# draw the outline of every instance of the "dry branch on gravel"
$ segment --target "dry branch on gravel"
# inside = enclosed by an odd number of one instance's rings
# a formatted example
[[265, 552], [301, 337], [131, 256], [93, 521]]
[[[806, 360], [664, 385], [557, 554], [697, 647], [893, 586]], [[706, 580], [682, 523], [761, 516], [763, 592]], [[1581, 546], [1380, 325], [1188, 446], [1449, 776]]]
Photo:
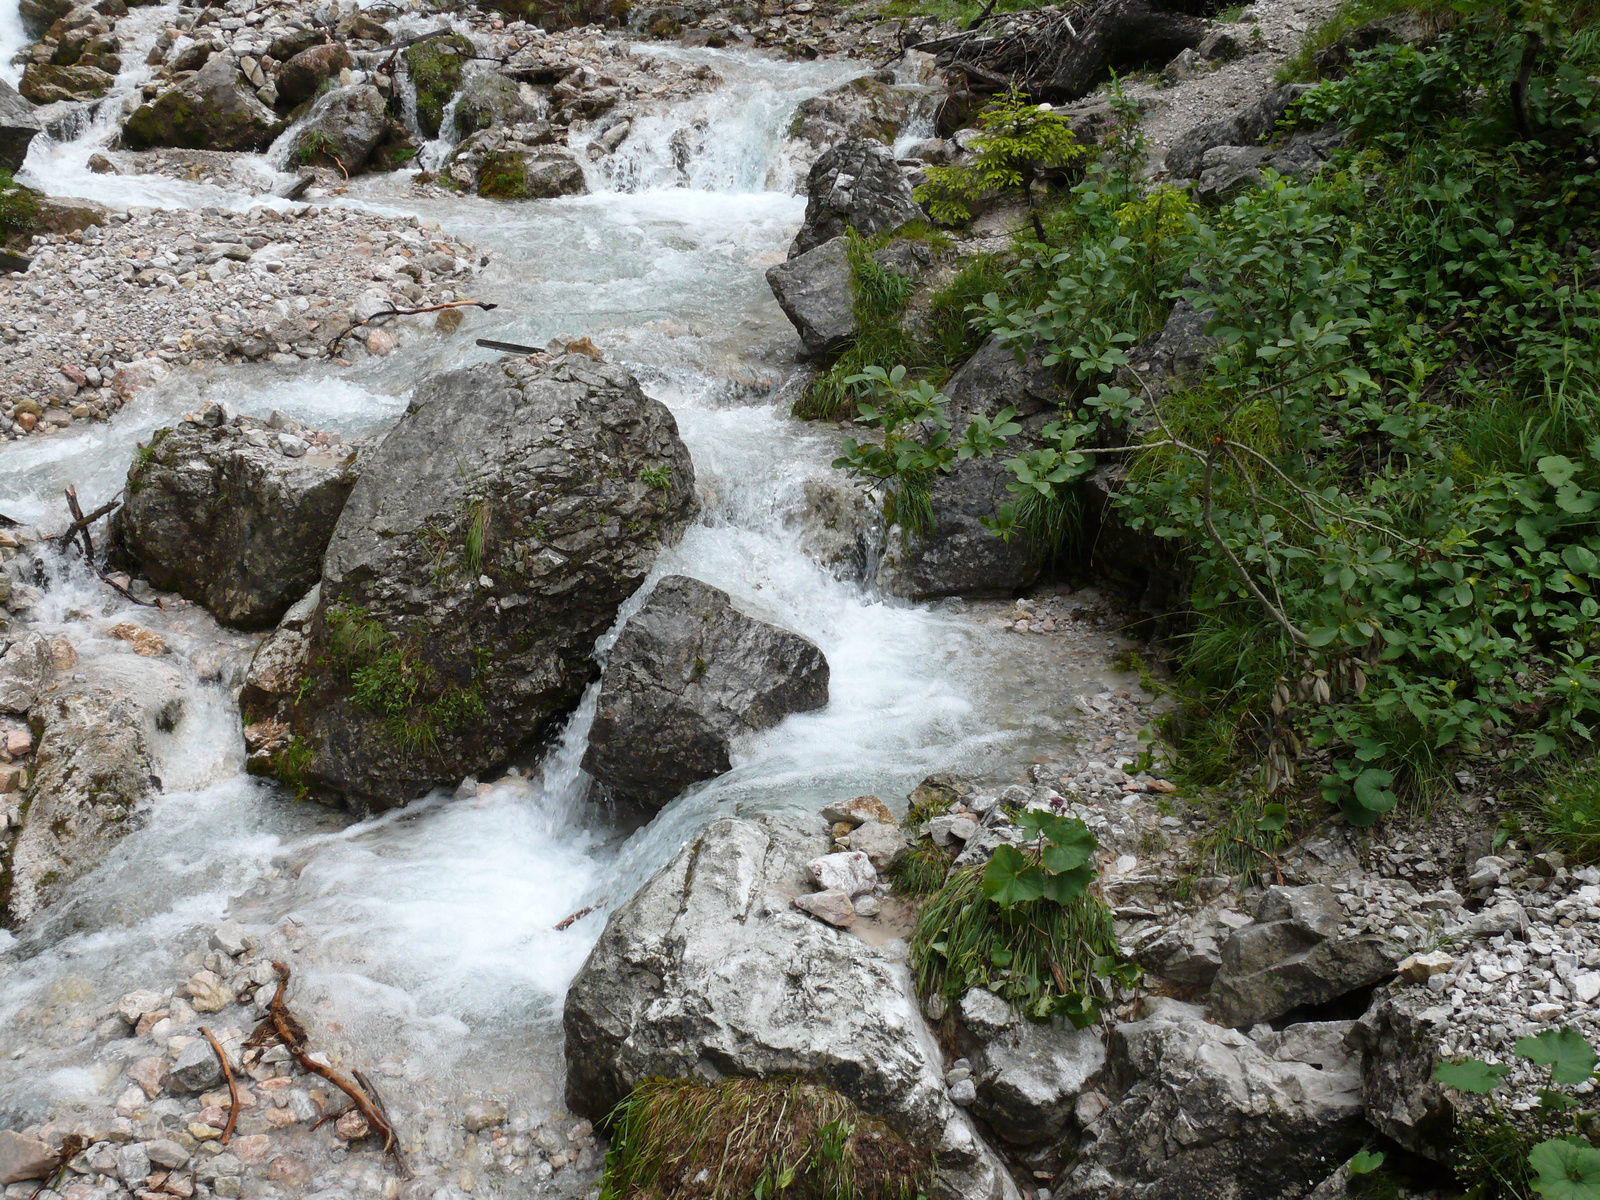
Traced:
[[1088, 0], [1074, 6], [1042, 8], [1009, 15], [980, 28], [907, 47], [931, 52], [947, 71], [964, 73], [975, 91], [991, 91], [1014, 85], [1044, 100], [1071, 101], [1087, 95], [1098, 85], [1107, 67], [1129, 62], [1167, 62], [1183, 50], [1198, 45], [1206, 31], [1206, 21], [1185, 13], [1162, 8], [1145, 0]]
[[446, 310], [473, 307], [488, 311], [498, 307], [495, 303], [476, 301], [453, 301], [423, 307], [402, 309], [393, 307], [383, 310], [355, 323], [332, 338], [326, 347], [330, 356], [336, 355], [344, 339], [357, 329], [388, 317], [417, 315]]
[[230, 1098], [229, 1116], [221, 1138], [221, 1143], [224, 1147], [229, 1144], [237, 1120], [239, 1109], [239, 1100], [236, 1081], [224, 1050], [215, 1037], [206, 1026], [200, 1026], [199, 1031], [209, 1044], [218, 1060], [225, 1078]]
[[275, 994], [268, 1007], [268, 1014], [244, 1045], [248, 1047], [263, 1046], [275, 1041], [282, 1045], [303, 1069], [323, 1078], [350, 1097], [353, 1107], [365, 1118], [371, 1134], [382, 1137], [384, 1151], [392, 1156], [402, 1175], [409, 1178], [410, 1173], [401, 1154], [399, 1140], [382, 1101], [361, 1072], [354, 1072], [355, 1079], [351, 1079], [311, 1055], [307, 1031], [286, 1005], [286, 993], [291, 974], [289, 966], [275, 960], [272, 965], [279, 978]]

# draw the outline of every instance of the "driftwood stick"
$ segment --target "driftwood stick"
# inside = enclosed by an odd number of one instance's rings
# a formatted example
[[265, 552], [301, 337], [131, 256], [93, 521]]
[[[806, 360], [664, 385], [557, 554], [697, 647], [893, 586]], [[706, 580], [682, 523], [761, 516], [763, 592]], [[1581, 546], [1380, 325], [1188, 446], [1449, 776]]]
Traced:
[[239, 1100], [238, 1091], [234, 1076], [226, 1055], [218, 1041], [206, 1026], [201, 1026], [199, 1030], [209, 1043], [217, 1058], [224, 1074], [230, 1097], [230, 1110], [227, 1122], [222, 1135], [221, 1144], [225, 1146], [230, 1142], [239, 1113]]
[[488, 312], [499, 306], [495, 303], [469, 300], [448, 302], [424, 307], [405, 309], [391, 307], [353, 324], [329, 341], [327, 348], [330, 355], [336, 354], [340, 345], [354, 330], [387, 317], [417, 315], [451, 309], [474, 307]]

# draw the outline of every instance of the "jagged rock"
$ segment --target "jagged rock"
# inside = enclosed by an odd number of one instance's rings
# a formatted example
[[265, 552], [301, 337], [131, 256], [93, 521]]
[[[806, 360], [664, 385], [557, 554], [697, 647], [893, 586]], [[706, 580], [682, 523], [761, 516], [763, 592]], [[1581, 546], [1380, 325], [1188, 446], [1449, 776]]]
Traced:
[[1110, 1038], [1104, 1084], [1110, 1091], [1111, 1105], [1087, 1124], [1074, 1167], [1054, 1193], [1065, 1200], [1106, 1200], [1135, 1192], [1147, 1200], [1289, 1200], [1301, 1196], [1327, 1174], [1329, 1166], [1350, 1156], [1368, 1135], [1362, 1114], [1359, 1070], [1341, 1048], [1349, 1021], [1297, 1025], [1258, 1043], [1240, 1033], [1208, 1023], [1198, 1008], [1152, 997], [1145, 1020], [1117, 1025]]
[[48, 1143], [4, 1129], [0, 1134], [0, 1187], [29, 1180], [47, 1179], [52, 1175], [60, 1158]]
[[1222, 199], [1256, 183], [1260, 178], [1260, 168], [1268, 153], [1264, 147], [1216, 146], [1205, 152], [1201, 160], [1201, 173], [1195, 189], [1196, 196]]
[[20, 169], [33, 139], [42, 129], [30, 103], [26, 100], [6, 81], [0, 79], [0, 168], [13, 173]]
[[[341, 70], [351, 67], [352, 63], [347, 47], [339, 42], [308, 46], [294, 53], [279, 69], [275, 83], [280, 104], [292, 107], [311, 99], [327, 80], [337, 78]], [[279, 47], [275, 44], [270, 53], [277, 55]], [[315, 36], [314, 31], [306, 31], [308, 36]]]
[[66, 101], [91, 99], [103, 96], [116, 83], [113, 75], [97, 67], [76, 65], [62, 66], [33, 63], [25, 68], [19, 88], [20, 95], [40, 105]]
[[808, 201], [804, 221], [788, 252], [792, 260], [854, 229], [866, 238], [922, 217], [905, 174], [890, 149], [878, 142], [859, 138], [835, 146], [814, 163], [807, 177]]
[[30, 632], [6, 643], [0, 655], [0, 713], [26, 714], [44, 694], [53, 674], [51, 651], [48, 639], [38, 632]]
[[842, 577], [860, 580], [864, 576], [882, 525], [878, 506], [865, 490], [849, 480], [836, 479], [809, 479], [804, 482], [804, 511], [800, 548], [811, 558]]
[[[849, 81], [802, 101], [796, 110], [788, 130], [789, 137], [804, 145], [793, 149], [793, 159], [798, 170], [806, 171], [817, 156], [846, 141], [865, 139], [888, 145], [892, 144], [923, 94], [913, 89], [898, 87], [874, 74]], [[796, 182], [803, 188], [806, 180], [800, 177]]]
[[187, 82], [135, 110], [122, 130], [123, 144], [131, 148], [170, 147], [211, 150], [250, 151], [263, 149], [283, 129], [283, 123], [255, 94], [230, 54], [221, 54], [212, 58]]
[[887, 875], [904, 856], [909, 848], [908, 840], [897, 824], [873, 820], [859, 825], [849, 836], [850, 849], [864, 853], [878, 872]]
[[[840, 236], [768, 270], [766, 276], [770, 289], [800, 336], [806, 356], [824, 358], [842, 348], [856, 332], [855, 291], [846, 238]], [[875, 252], [874, 260], [887, 270], [911, 277], [921, 273], [933, 260], [929, 249], [917, 241], [899, 240]]]
[[469, 76], [457, 96], [454, 119], [457, 136], [463, 139], [480, 130], [538, 121], [542, 116], [540, 109], [525, 98], [518, 84], [502, 75], [485, 71]]
[[485, 155], [478, 169], [477, 190], [482, 197], [502, 199], [537, 199], [584, 193], [587, 189], [582, 169], [570, 152], [558, 147], [509, 147]]
[[384, 97], [374, 85], [363, 84], [333, 89], [318, 99], [296, 144], [296, 160], [303, 164], [338, 165], [352, 175], [361, 170], [388, 133], [390, 122]]
[[552, 719], [574, 706], [593, 673], [592, 646], [646, 576], [660, 547], [675, 540], [695, 511], [693, 466], [668, 409], [644, 395], [628, 372], [573, 353], [541, 365], [510, 361], [438, 374], [420, 383], [406, 415], [367, 456], [324, 557], [322, 589], [307, 651], [311, 667], [304, 694], [284, 709], [242, 700], [246, 722], [279, 721], [293, 750], [270, 765], [280, 778], [368, 807], [385, 807], [500, 763]]
[[1259, 141], [1274, 129], [1288, 106], [1311, 88], [1306, 84], [1286, 84], [1267, 93], [1251, 104], [1224, 118], [1219, 118], [1194, 127], [1178, 137], [1166, 153], [1164, 163], [1167, 175], [1192, 179], [1198, 177], [1205, 152], [1217, 146], [1247, 146]]
[[291, 705], [308, 670], [312, 621], [320, 605], [321, 588], [319, 583], [285, 612], [276, 629], [260, 644], [252, 658], [240, 697], [241, 711], [258, 715], [243, 731], [248, 754], [246, 770], [256, 774], [272, 774], [274, 760], [292, 745], [292, 730], [279, 715]]
[[1092, 1029], [1076, 1030], [1059, 1018], [1048, 1024], [1038, 1024], [1019, 1017], [1005, 1000], [984, 989], [973, 988], [963, 996], [960, 1007], [963, 1047], [973, 1073], [975, 1099], [969, 1107], [999, 1136], [1018, 1146], [1038, 1145], [1061, 1137], [1071, 1121], [1075, 1102], [1086, 1084], [1104, 1065], [1105, 1051], [1100, 1034]]
[[618, 794], [658, 809], [691, 784], [729, 771], [731, 742], [736, 735], [772, 727], [789, 714], [823, 707], [827, 703], [829, 670], [822, 652], [806, 638], [741, 612], [726, 593], [691, 577], [669, 576], [659, 582], [642, 609], [630, 618], [609, 655], [583, 767]]
[[[888, 539], [877, 577], [878, 588], [890, 594], [916, 599], [953, 595], [1007, 594], [1032, 584], [1043, 570], [1045, 551], [1020, 530], [1008, 542], [991, 534], [980, 522], [1015, 498], [1006, 488], [1015, 478], [999, 458], [963, 460], [929, 488], [933, 512], [933, 533], [914, 532], [902, 538], [897, 531]], [[959, 433], [975, 414], [993, 419], [1003, 407], [1013, 406], [1024, 431], [1012, 440], [1018, 454], [1037, 442], [1038, 429], [1055, 415], [1062, 390], [1051, 370], [1042, 366], [1039, 350], [1029, 354], [1021, 364], [1011, 349], [991, 337], [946, 384], [952, 429]]]
[[249, 630], [272, 626], [319, 578], [322, 557], [357, 473], [349, 450], [313, 448], [298, 458], [286, 457], [263, 429], [230, 422], [211, 427], [186, 423], [157, 431], [131, 467], [116, 527], [120, 547], [158, 589], [176, 592], [206, 608], [222, 622]]
[[1347, 1040], [1351, 1049], [1360, 1056], [1362, 1091], [1368, 1121], [1373, 1127], [1411, 1151], [1439, 1162], [1449, 1162], [1454, 1111], [1448, 1093], [1434, 1081], [1433, 1072], [1439, 1061], [1439, 1046], [1455, 1015], [1450, 1003], [1426, 988], [1410, 987], [1397, 983], [1375, 993], [1372, 1004], [1352, 1028]]
[[1340, 937], [1342, 911], [1333, 890], [1323, 885], [1268, 888], [1252, 923], [1236, 931], [1223, 947], [1221, 966], [1210, 993], [1212, 1017], [1226, 1026], [1245, 1027], [1271, 1020], [1301, 1006], [1321, 1004], [1392, 975], [1399, 957], [1390, 943], [1376, 936]]
[[720, 819], [708, 827], [615, 913], [570, 988], [563, 1008], [568, 1104], [574, 1111], [599, 1118], [648, 1076], [795, 1074], [820, 1079], [907, 1135], [938, 1143], [941, 1180], [935, 1195], [967, 1198], [1016, 1197], [1015, 1188], [964, 1116], [946, 1097], [937, 1048], [920, 1015], [902, 952], [875, 946], [795, 911], [790, 898], [808, 892], [805, 864], [828, 848], [826, 835], [739, 819]]
[[1135, 957], [1140, 966], [1153, 975], [1188, 988], [1204, 989], [1210, 987], [1221, 965], [1221, 949], [1233, 930], [1217, 921], [1216, 908], [1209, 907], [1191, 917], [1175, 921], [1156, 938], [1140, 946]]
[[67, 15], [73, 7], [73, 0], [20, 0], [19, 12], [25, 28], [31, 34], [38, 36], [46, 32], [54, 22]]
[[33, 708], [31, 718], [42, 726], [32, 777], [17, 809], [9, 815], [14, 838], [0, 857], [0, 917], [9, 928], [23, 924], [65, 893], [73, 881], [94, 867], [133, 826], [137, 808], [156, 787], [146, 736], [159, 724], [169, 728], [181, 715], [181, 678], [175, 667], [131, 656], [102, 666], [94, 681], [51, 694]]
[[209, 1044], [203, 1039], [197, 1038], [181, 1050], [169, 1070], [169, 1078], [175, 1086], [174, 1090], [201, 1093], [222, 1084], [224, 1078], [221, 1067]]

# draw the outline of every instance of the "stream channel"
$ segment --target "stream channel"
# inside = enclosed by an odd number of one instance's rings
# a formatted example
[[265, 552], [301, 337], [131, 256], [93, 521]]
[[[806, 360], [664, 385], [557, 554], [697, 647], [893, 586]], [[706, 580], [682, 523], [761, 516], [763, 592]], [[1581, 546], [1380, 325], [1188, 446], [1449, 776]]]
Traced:
[[[740, 743], [731, 772], [691, 789], [643, 826], [592, 801], [580, 761], [593, 708], [593, 688], [546, 757], [462, 800], [442, 793], [367, 822], [291, 798], [275, 784], [246, 775], [232, 679], [205, 683], [190, 662], [207, 648], [244, 660], [253, 639], [221, 630], [196, 608], [173, 615], [132, 608], [80, 568], [63, 563], [40, 607], [45, 631], [70, 637], [85, 669], [129, 654], [104, 628], [133, 615], [177, 646], [183, 714], [171, 731], [151, 730], [163, 789], [138, 828], [19, 939], [0, 933], [0, 1117], [18, 1126], [66, 1105], [109, 1105], [120, 1065], [97, 1057], [91, 1018], [132, 988], [168, 988], [194, 970], [216, 921], [290, 930], [300, 958], [295, 1001], [354, 1062], [376, 1063], [401, 1126], [448, 1142], [465, 1101], [497, 1093], [530, 1124], [562, 1116], [561, 999], [611, 910], [712, 818], [726, 814], [813, 813], [829, 801], [873, 791], [903, 812], [905, 793], [934, 770], [1010, 777], [1070, 734], [1073, 693], [1105, 686], [989, 620], [999, 605], [907, 604], [830, 573], [803, 552], [807, 481], [830, 479], [841, 431], [794, 421], [787, 410], [807, 371], [793, 360], [799, 342], [768, 291], [763, 270], [782, 259], [805, 207], [785, 186], [785, 130], [798, 102], [867, 69], [852, 62], [783, 63], [734, 52], [649, 47], [648, 53], [710, 64], [723, 86], [642, 119], [606, 171], [589, 166], [591, 194], [542, 202], [414, 198], [407, 173], [358, 179], [337, 203], [423, 218], [496, 255], [474, 282], [474, 296], [500, 305], [453, 338], [410, 341], [389, 358], [227, 367], [178, 374], [104, 422], [0, 446], [0, 511], [57, 529], [68, 482], [94, 505], [119, 491], [137, 442], [212, 398], [264, 418], [272, 409], [348, 437], [379, 431], [403, 413], [411, 386], [426, 374], [494, 358], [473, 336], [539, 345], [558, 334], [587, 335], [671, 409], [694, 459], [704, 514], [652, 574], [687, 573], [723, 588], [745, 606], [816, 641], [832, 666], [830, 703]], [[38, 137], [21, 179], [54, 194], [84, 196], [115, 206], [247, 208], [262, 200], [156, 176], [93, 175], [84, 164], [116, 129], [103, 120], [65, 144]], [[172, 9], [133, 9], [142, 42]], [[675, 164], [668, 137], [686, 128], [693, 155]], [[558, 920], [591, 905], [595, 912], [557, 933]], [[143, 82], [137, 65], [117, 82], [123, 94]], [[278, 173], [262, 158], [263, 189]]]

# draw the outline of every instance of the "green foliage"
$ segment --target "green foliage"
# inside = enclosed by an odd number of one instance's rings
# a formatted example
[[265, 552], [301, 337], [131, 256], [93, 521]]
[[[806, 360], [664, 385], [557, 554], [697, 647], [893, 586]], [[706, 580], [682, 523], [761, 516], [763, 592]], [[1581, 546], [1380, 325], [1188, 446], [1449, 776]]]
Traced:
[[1588, 863], [1600, 861], [1600, 762], [1592, 759], [1582, 764], [1549, 770], [1540, 784], [1544, 795], [1536, 818], [1543, 834], [1556, 848], [1575, 862]]
[[273, 764], [273, 775], [293, 792], [296, 799], [304, 799], [311, 791], [310, 772], [315, 756], [309, 745], [296, 735], [290, 742], [288, 746], [276, 755]]
[[295, 152], [296, 161], [301, 165], [310, 165], [319, 161], [338, 162], [334, 152], [335, 144], [321, 129], [312, 129], [301, 140]]
[[1575, 1137], [1548, 1139], [1533, 1147], [1529, 1155], [1529, 1164], [1536, 1177], [1532, 1186], [1546, 1200], [1600, 1200], [1600, 1150]]
[[[977, 119], [981, 133], [974, 139], [968, 159], [952, 166], [929, 166], [926, 183], [917, 188], [916, 198], [926, 205], [934, 219], [948, 225], [971, 220], [971, 206], [990, 193], [1020, 192], [1031, 208], [1035, 202], [1033, 187], [1048, 171], [1064, 169], [1087, 152], [1077, 142], [1067, 119], [1050, 108], [1030, 101], [1015, 87], [987, 104]], [[1036, 212], [1034, 219], [1039, 238], [1043, 240]]]
[[469, 580], [476, 580], [483, 566], [485, 546], [489, 527], [489, 507], [487, 501], [479, 500], [472, 505], [470, 518], [463, 545], [463, 568]]
[[604, 1122], [612, 1139], [599, 1192], [600, 1200], [915, 1200], [926, 1188], [933, 1168], [927, 1148], [914, 1145], [825, 1084], [780, 1077], [768, 1079], [725, 1079], [710, 1086], [687, 1080], [647, 1079]]
[[1398, 15], [1419, 18], [1434, 29], [1447, 28], [1457, 18], [1454, 8], [1444, 0], [1348, 0], [1325, 19], [1307, 31], [1294, 55], [1287, 59], [1277, 70], [1277, 83], [1317, 79], [1316, 56], [1359, 27], [1371, 21]]
[[970, 867], [952, 874], [922, 911], [911, 939], [912, 966], [920, 992], [955, 1002], [971, 987], [986, 987], [1005, 998], [1031, 1019], [1044, 1021], [1061, 1014], [1081, 1027], [1096, 1019], [1102, 997], [1094, 976], [1132, 983], [1119, 961], [1110, 914], [1101, 900], [1086, 890], [1093, 877], [1094, 839], [1080, 821], [1030, 811], [1021, 815], [1025, 830], [1036, 838], [1026, 849], [1003, 844], [984, 868]]
[[665, 490], [671, 486], [673, 475], [671, 466], [665, 464], [640, 470], [640, 480], [648, 487], [659, 490]]
[[466, 63], [475, 53], [472, 43], [459, 33], [417, 42], [402, 52], [415, 89], [418, 124], [427, 137], [439, 137], [443, 109], [461, 85]]
[[907, 897], [931, 895], [939, 890], [945, 882], [954, 856], [948, 848], [938, 846], [930, 839], [917, 839], [891, 870], [891, 885], [895, 894]]
[[1385, 1155], [1382, 1151], [1376, 1152], [1362, 1150], [1352, 1157], [1346, 1165], [1352, 1175], [1368, 1175], [1379, 1169], [1385, 1160]]
[[31, 232], [35, 228], [37, 221], [36, 193], [27, 188], [15, 184], [9, 171], [0, 168], [0, 240]]

